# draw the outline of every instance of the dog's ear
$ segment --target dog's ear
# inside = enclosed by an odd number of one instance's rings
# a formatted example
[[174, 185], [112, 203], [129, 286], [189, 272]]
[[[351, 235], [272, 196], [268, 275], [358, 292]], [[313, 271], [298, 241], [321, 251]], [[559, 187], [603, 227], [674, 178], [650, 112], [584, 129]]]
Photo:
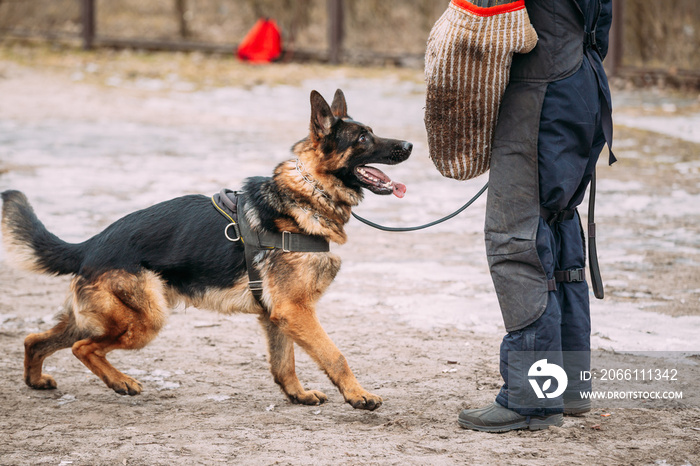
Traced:
[[328, 104], [322, 96], [317, 91], [313, 90], [310, 97], [311, 105], [311, 123], [310, 128], [312, 139], [319, 139], [328, 135], [330, 132], [332, 125], [336, 122], [336, 118]]
[[348, 118], [347, 107], [346, 100], [343, 92], [341, 89], [337, 89], [335, 93], [333, 101], [331, 107], [333, 115], [338, 118]]

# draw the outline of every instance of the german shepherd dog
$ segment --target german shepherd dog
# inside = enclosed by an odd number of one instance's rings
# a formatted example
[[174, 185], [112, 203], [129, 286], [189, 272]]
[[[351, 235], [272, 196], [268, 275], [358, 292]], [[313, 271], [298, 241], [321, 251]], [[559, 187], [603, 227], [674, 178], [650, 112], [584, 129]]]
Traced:
[[[42, 373], [43, 360], [57, 350], [70, 347], [77, 358], [114, 391], [123, 395], [138, 395], [143, 389], [139, 382], [114, 368], [105, 358], [108, 352], [119, 349], [141, 349], [155, 337], [166, 321], [171, 308], [178, 303], [229, 314], [236, 312], [256, 314], [267, 335], [271, 373], [290, 401], [313, 406], [328, 401], [324, 393], [303, 388], [295, 372], [293, 342], [308, 352], [353, 408], [373, 410], [382, 405], [382, 398], [361, 388], [344, 357], [320, 325], [315, 312], [315, 304], [339, 271], [341, 258], [329, 252], [291, 252], [281, 249], [263, 250], [256, 255], [254, 265], [262, 278], [263, 294], [259, 301], [250, 293], [243, 246], [224, 237], [225, 218], [213, 207], [211, 198], [201, 195], [187, 195], [126, 215], [95, 236], [79, 244], [67, 243], [50, 233], [38, 219], [24, 194], [18, 191], [3, 192], [2, 226], [3, 240], [9, 261], [31, 271], [56, 275], [73, 274], [70, 291], [55, 328], [26, 336], [24, 374], [26, 384], [35, 389], [54, 389], [57, 385], [52, 376]], [[310, 134], [291, 148], [296, 158], [277, 165], [272, 177], [255, 177], [245, 180], [246, 205], [244, 214], [252, 231], [287, 232], [318, 236], [341, 245], [347, 240], [344, 226], [350, 218], [351, 208], [361, 202], [364, 187], [376, 194], [394, 194], [402, 198], [406, 188], [369, 164], [397, 164], [406, 160], [412, 151], [411, 142], [377, 137], [370, 127], [349, 118], [343, 91], [337, 90], [331, 107], [317, 91], [312, 91]]]

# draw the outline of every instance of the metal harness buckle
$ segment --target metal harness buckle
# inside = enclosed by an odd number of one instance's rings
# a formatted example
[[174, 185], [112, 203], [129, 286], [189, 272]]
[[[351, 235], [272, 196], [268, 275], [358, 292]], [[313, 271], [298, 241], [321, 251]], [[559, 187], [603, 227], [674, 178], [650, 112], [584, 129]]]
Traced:
[[282, 248], [283, 252], [291, 252], [291, 247], [292, 233], [288, 231], [283, 231], [282, 234]]
[[259, 292], [263, 291], [262, 280], [257, 280], [255, 281], [249, 281], [249, 285], [248, 285], [251, 292]]

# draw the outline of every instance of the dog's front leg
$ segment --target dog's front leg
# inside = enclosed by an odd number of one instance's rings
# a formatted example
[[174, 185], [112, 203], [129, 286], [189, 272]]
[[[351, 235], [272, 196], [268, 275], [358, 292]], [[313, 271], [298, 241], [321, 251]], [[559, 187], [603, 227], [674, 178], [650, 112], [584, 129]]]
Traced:
[[326, 373], [334, 384], [336, 385], [346, 401], [355, 408], [373, 410], [382, 405], [381, 397], [371, 394], [361, 387], [351, 370], [345, 358], [321, 326], [311, 305], [301, 305], [291, 302], [286, 302], [276, 305], [270, 315], [270, 321], [274, 324], [286, 335], [290, 337], [309, 354]]
[[314, 390], [304, 390], [296, 375], [293, 341], [290, 337], [283, 333], [279, 327], [270, 321], [269, 315], [263, 314], [259, 319], [262, 326], [266, 332], [268, 344], [269, 356], [271, 371], [275, 381], [282, 389], [291, 402], [308, 405], [316, 405], [321, 404], [327, 401], [327, 397], [324, 393]]

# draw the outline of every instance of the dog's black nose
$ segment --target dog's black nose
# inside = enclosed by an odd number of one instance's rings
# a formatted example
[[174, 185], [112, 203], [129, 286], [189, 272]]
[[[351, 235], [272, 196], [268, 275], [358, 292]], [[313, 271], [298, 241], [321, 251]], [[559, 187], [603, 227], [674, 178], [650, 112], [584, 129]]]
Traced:
[[412, 151], [413, 145], [413, 144], [407, 141], [404, 141], [402, 147], [403, 150], [409, 153]]

